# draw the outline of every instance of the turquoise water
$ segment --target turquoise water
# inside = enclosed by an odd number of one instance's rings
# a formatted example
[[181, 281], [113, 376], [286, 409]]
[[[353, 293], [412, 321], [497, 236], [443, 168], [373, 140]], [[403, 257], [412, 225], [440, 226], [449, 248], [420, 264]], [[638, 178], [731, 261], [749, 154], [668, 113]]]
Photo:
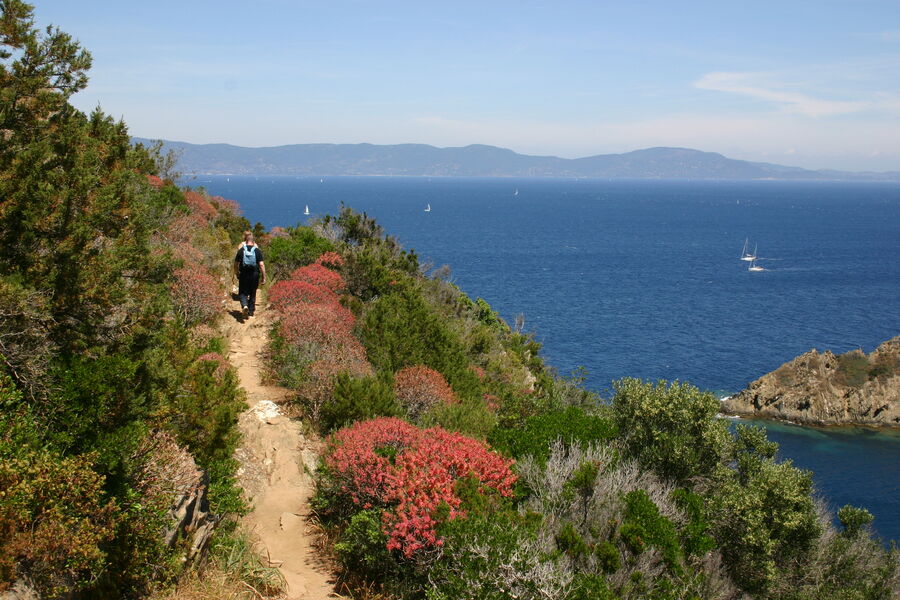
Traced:
[[[842, 352], [858, 347], [868, 352], [900, 331], [900, 186], [893, 184], [561, 180], [557, 179], [498, 179], [215, 177], [194, 183], [240, 202], [249, 218], [271, 227], [305, 222], [304, 205], [315, 215], [336, 214], [341, 202], [375, 216], [386, 230], [433, 265], [450, 264], [455, 282], [470, 295], [484, 297], [509, 322], [524, 313], [526, 326], [542, 343], [546, 360], [564, 375], [583, 365], [588, 371], [587, 386], [607, 395], [612, 381], [625, 376], [686, 381], [723, 395], [736, 393], [756, 378], [813, 347]], [[835, 508], [847, 503], [868, 507], [876, 516], [876, 529], [884, 538], [900, 540], [900, 435], [866, 430], [821, 430], [769, 424], [770, 437], [782, 444], [782, 456], [814, 471], [817, 488]], [[738, 257], [746, 237], [758, 246], [764, 272], [750, 274]]]

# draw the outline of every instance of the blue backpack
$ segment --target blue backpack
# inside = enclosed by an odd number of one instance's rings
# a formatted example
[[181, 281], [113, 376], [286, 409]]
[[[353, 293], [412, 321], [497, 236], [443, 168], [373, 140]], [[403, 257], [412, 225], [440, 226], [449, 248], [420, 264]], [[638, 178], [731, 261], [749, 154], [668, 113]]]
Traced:
[[250, 246], [244, 245], [243, 250], [242, 267], [250, 269], [250, 268], [254, 269], [258, 268], [257, 261], [256, 245]]

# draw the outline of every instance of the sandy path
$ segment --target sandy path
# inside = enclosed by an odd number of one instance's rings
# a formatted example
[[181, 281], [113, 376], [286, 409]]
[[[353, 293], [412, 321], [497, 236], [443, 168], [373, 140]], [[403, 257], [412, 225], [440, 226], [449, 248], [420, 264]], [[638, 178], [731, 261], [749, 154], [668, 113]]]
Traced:
[[288, 393], [284, 388], [260, 385], [261, 352], [265, 346], [270, 317], [264, 308], [258, 308], [256, 317], [246, 322], [235, 319], [229, 322], [230, 360], [238, 372], [241, 384], [247, 393], [248, 410], [241, 415], [239, 424], [244, 439], [236, 455], [240, 462], [239, 479], [254, 509], [244, 519], [244, 524], [259, 541], [259, 553], [282, 572], [287, 583], [287, 597], [291, 599], [318, 599], [335, 598], [328, 569], [313, 547], [313, 535], [306, 521], [309, 509], [308, 500], [313, 490], [312, 474], [316, 463], [316, 446], [302, 434], [300, 423], [281, 414], [277, 404]]

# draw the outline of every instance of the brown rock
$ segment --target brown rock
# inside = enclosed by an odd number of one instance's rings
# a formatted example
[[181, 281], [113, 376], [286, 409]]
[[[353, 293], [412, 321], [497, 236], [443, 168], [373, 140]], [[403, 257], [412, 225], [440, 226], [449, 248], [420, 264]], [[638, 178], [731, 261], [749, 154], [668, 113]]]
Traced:
[[857, 350], [838, 356], [828, 351], [821, 353], [814, 349], [783, 365], [774, 371], [754, 381], [741, 393], [723, 401], [722, 408], [725, 413], [786, 420], [803, 424], [830, 425], [859, 425], [900, 427], [900, 335], [884, 343], [868, 356]]

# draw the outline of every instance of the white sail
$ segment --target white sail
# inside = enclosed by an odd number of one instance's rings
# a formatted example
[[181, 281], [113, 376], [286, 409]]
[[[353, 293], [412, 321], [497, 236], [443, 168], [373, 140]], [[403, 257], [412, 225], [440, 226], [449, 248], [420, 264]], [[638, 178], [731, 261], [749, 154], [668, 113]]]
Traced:
[[756, 252], [750, 253], [748, 250], [749, 239], [745, 237], [745, 242], [741, 253], [740, 260], [745, 261], [753, 261], [756, 257]]

